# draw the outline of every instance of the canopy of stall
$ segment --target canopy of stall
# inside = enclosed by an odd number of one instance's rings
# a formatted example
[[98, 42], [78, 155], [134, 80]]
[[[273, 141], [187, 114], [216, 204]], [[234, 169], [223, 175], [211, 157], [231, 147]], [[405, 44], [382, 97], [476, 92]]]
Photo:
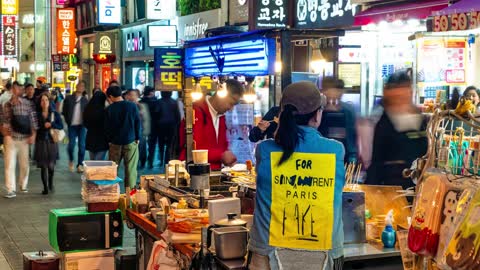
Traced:
[[439, 16], [442, 15], [450, 15], [460, 13], [467, 13], [476, 11], [480, 11], [480, 1], [478, 0], [462, 0], [434, 13], [433, 15]]
[[[373, 23], [379, 23], [383, 21], [392, 22], [399, 20], [404, 21], [411, 19], [425, 19], [432, 15], [432, 13], [448, 7], [449, 1], [447, 0], [431, 0], [429, 1], [417, 1], [413, 3], [408, 3], [392, 4], [381, 6], [376, 6], [363, 11], [355, 16], [354, 25], [359, 26], [367, 25]], [[477, 1], [479, 0], [472, 0]]]

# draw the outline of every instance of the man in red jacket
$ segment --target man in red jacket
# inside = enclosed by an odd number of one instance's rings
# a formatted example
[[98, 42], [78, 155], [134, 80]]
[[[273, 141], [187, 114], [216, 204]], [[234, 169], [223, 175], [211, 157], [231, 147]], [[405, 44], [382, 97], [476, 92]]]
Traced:
[[[207, 96], [203, 99], [198, 101], [193, 104], [194, 113], [193, 138], [197, 149], [208, 149], [208, 159], [212, 170], [220, 170], [222, 164], [229, 166], [233, 165], [236, 161], [236, 157], [232, 152], [228, 150], [229, 145], [227, 139], [227, 128], [224, 114], [228, 111], [232, 110], [235, 105], [239, 103], [244, 91], [242, 84], [236, 80], [230, 79], [226, 81], [227, 97], [221, 97], [216, 94], [213, 96]], [[180, 127], [180, 144], [181, 150], [180, 159], [185, 161], [186, 157], [185, 141], [186, 143], [185, 132], [185, 120], [183, 120]]]

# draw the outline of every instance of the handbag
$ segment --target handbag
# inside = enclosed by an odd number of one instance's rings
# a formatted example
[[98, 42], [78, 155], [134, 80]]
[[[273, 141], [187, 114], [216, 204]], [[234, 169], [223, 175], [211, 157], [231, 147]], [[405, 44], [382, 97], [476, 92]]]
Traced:
[[[57, 143], [63, 141], [63, 140], [65, 137], [65, 132], [63, 129], [59, 129], [51, 128], [50, 130], [50, 134], [52, 138], [53, 142]], [[54, 121], [54, 113], [52, 113], [51, 116], [51, 123], [55, 122]]]
[[12, 130], [18, 133], [25, 135], [32, 135], [31, 120], [29, 115], [17, 115], [13, 114], [11, 120], [11, 124]]

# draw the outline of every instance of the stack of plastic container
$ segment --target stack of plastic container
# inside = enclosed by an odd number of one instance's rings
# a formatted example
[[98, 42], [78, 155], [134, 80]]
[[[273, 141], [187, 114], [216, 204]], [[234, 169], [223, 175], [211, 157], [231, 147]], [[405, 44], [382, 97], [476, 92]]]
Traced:
[[118, 204], [120, 195], [120, 188], [119, 184], [122, 180], [117, 177], [117, 163], [110, 161], [84, 161], [84, 173], [82, 177], [82, 190], [81, 192], [83, 200], [86, 204], [88, 212], [99, 212], [114, 211], [118, 208]]

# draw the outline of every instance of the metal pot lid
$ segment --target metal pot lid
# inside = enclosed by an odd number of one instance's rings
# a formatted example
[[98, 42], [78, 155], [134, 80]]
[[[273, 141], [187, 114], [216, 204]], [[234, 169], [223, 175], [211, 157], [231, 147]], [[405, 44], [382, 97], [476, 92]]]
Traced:
[[215, 225], [220, 226], [246, 226], [247, 222], [241, 219], [235, 217], [238, 215], [234, 213], [228, 213], [226, 219], [219, 220], [219, 221], [215, 223]]

